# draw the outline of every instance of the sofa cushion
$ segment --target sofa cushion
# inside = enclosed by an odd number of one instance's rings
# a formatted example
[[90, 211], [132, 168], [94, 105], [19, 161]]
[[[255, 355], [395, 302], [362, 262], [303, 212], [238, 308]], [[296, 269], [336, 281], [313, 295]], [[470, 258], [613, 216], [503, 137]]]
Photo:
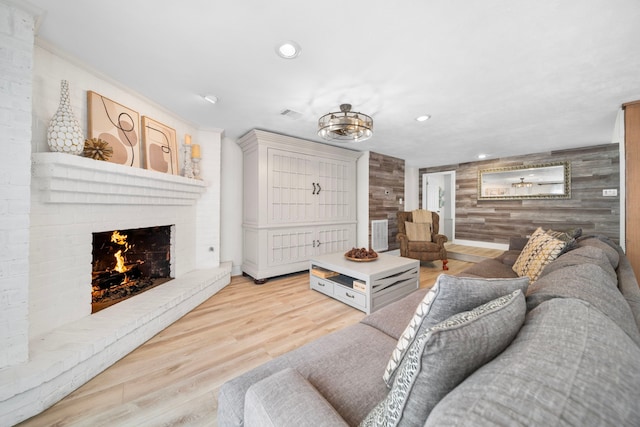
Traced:
[[[299, 372], [329, 403], [349, 425], [357, 425], [387, 393], [388, 389], [381, 376], [389, 357], [396, 343], [394, 339], [374, 328], [359, 322], [342, 330], [329, 334], [267, 362], [227, 382], [221, 387], [218, 398], [218, 424], [222, 426], [239, 426], [243, 424], [245, 393], [251, 385], [286, 368], [292, 368]], [[270, 356], [257, 352], [252, 358], [266, 358]]]
[[421, 288], [398, 300], [364, 317], [360, 322], [375, 328], [397, 340], [398, 340], [406, 328], [412, 317], [417, 307], [429, 290], [428, 288]]
[[587, 264], [594, 264], [598, 266], [612, 278], [612, 280], [617, 281], [617, 275], [608, 258], [604, 251], [600, 248], [593, 246], [583, 246], [562, 255], [553, 262], [547, 265], [540, 274], [539, 279], [552, 272], [569, 266]]
[[431, 224], [427, 223], [416, 223], [408, 221], [405, 221], [405, 226], [407, 237], [409, 241], [415, 241], [430, 242], [432, 241], [431, 234]]
[[584, 236], [578, 240], [578, 247], [590, 246], [599, 248], [604, 251], [612, 266], [615, 270], [618, 266], [619, 260], [619, 254], [616, 247], [617, 245], [610, 241], [610, 239], [604, 236]]
[[456, 275], [460, 277], [472, 277], [495, 278], [516, 278], [519, 276], [513, 271], [512, 267], [513, 263], [507, 264], [501, 259], [496, 258], [494, 259], [487, 259], [475, 264]]
[[268, 377], [254, 384], [247, 390], [246, 395], [244, 414], [244, 427], [319, 427], [348, 426], [335, 410], [311, 384], [294, 369], [287, 368]]
[[399, 339], [396, 347], [393, 351], [383, 375], [386, 385], [391, 386], [397, 369], [410, 346], [418, 335], [455, 314], [472, 309], [491, 300], [519, 289], [525, 294], [528, 284], [528, 278], [494, 279], [459, 277], [441, 274], [437, 279], [435, 284], [425, 296], [423, 300], [418, 306], [413, 317]]
[[438, 403], [429, 416], [425, 426], [514, 426], [518, 425], [555, 426], [640, 426], [640, 349], [606, 316], [586, 302], [568, 298], [558, 298], [543, 303], [528, 313], [524, 325], [510, 346], [493, 360], [476, 371]]
[[427, 418], [432, 408], [449, 392], [480, 366], [486, 363], [506, 348], [516, 335], [524, 320], [526, 308], [524, 297], [520, 289], [498, 298], [469, 311], [459, 313], [428, 329], [413, 342], [402, 363], [389, 394], [363, 421], [361, 426], [422, 426]]
[[[531, 310], [545, 301], [555, 298], [576, 298], [589, 303], [608, 317], [627, 333], [630, 338], [640, 346], [640, 334], [630, 307], [624, 297], [618, 289], [616, 276], [611, 276], [610, 272], [595, 263], [583, 263], [574, 265], [570, 264], [566, 266], [547, 273], [534, 283], [529, 286], [527, 296], [527, 308]], [[607, 261], [605, 267], [611, 268]], [[572, 252], [580, 251], [581, 247]]]
[[566, 243], [551, 236], [545, 232], [542, 228], [538, 228], [531, 236], [528, 242], [518, 257], [513, 266], [513, 271], [519, 276], [528, 276], [532, 282], [536, 281], [544, 266], [556, 259], [564, 250]]

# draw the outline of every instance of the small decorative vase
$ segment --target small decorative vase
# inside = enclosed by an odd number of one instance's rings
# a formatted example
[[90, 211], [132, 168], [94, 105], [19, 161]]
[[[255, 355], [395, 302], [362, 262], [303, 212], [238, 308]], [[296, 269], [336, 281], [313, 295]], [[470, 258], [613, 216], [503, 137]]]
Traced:
[[73, 114], [70, 103], [68, 81], [62, 79], [61, 84], [61, 95], [60, 104], [55, 114], [51, 120], [47, 132], [47, 141], [51, 151], [80, 155], [83, 151], [84, 147], [84, 136], [78, 121]]

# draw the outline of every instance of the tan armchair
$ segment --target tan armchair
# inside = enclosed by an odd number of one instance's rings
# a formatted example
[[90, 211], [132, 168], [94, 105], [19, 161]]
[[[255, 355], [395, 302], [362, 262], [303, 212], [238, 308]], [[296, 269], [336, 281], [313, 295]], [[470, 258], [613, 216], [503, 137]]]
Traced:
[[413, 222], [413, 216], [412, 212], [399, 211], [397, 215], [398, 223], [398, 229], [397, 240], [400, 244], [400, 252], [401, 256], [420, 260], [421, 261], [427, 261], [442, 260], [443, 264], [443, 270], [448, 270], [447, 263], [447, 253], [444, 244], [448, 240], [446, 236], [439, 234], [439, 216], [436, 212], [432, 212], [432, 222], [431, 241], [409, 240], [406, 229], [405, 222]]

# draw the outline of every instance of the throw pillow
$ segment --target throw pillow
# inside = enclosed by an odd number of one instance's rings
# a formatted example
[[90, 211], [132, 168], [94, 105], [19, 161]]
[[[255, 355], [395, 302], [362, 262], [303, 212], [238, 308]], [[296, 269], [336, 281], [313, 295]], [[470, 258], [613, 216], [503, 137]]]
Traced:
[[519, 256], [512, 268], [519, 277], [528, 276], [533, 283], [537, 279], [545, 265], [556, 259], [563, 251], [567, 243], [547, 234], [542, 228], [538, 228], [532, 235]]
[[400, 367], [398, 374], [389, 393], [368, 415], [361, 423], [361, 427], [380, 426], [423, 426], [430, 412], [441, 399], [478, 368], [487, 363], [506, 348], [516, 336], [525, 319], [526, 307], [524, 295], [520, 289], [498, 298], [469, 311], [459, 313], [428, 329], [417, 338], [410, 348]]
[[442, 274], [437, 278], [436, 282], [418, 306], [412, 318], [399, 339], [397, 345], [392, 354], [383, 375], [383, 379], [389, 388], [392, 384], [395, 374], [408, 349], [419, 334], [457, 313], [470, 310], [489, 301], [518, 289], [525, 293], [529, 284], [528, 277], [509, 279], [495, 279], [460, 277]]
[[570, 230], [566, 232], [564, 231], [558, 231], [550, 229], [545, 232], [551, 236], [566, 243], [566, 245], [562, 252], [565, 253], [574, 249], [577, 248], [577, 241], [574, 235], [576, 230]]
[[407, 237], [409, 241], [425, 241], [430, 242], [432, 241], [431, 234], [431, 224], [425, 223], [417, 223], [406, 221], [405, 224], [405, 228], [407, 233]]

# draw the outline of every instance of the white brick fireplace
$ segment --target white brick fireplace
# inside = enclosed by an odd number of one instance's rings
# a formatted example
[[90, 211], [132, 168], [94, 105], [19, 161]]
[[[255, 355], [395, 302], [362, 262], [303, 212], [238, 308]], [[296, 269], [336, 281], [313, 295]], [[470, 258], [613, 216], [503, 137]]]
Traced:
[[[105, 369], [215, 293], [230, 282], [231, 263], [220, 261], [220, 164], [221, 130], [202, 130], [105, 77], [34, 43], [34, 16], [38, 14], [16, 0], [0, 0], [1, 43], [6, 48], [0, 56], [0, 133], [4, 150], [0, 181], [3, 197], [0, 201], [0, 425], [12, 425], [44, 410]], [[69, 80], [71, 87], [71, 104], [81, 123], [86, 123], [86, 90], [94, 90], [175, 128], [179, 136], [189, 132], [202, 146], [202, 181], [47, 151], [46, 127], [59, 102], [59, 86], [62, 79]], [[92, 232], [172, 225], [172, 270], [174, 279], [91, 315]]]
[[[0, 425], [11, 424], [42, 411], [109, 366], [179, 318], [230, 282], [231, 263], [223, 263], [214, 268], [196, 269], [197, 227], [197, 204], [207, 190], [203, 182], [141, 169], [132, 168], [60, 153], [34, 153], [32, 157], [30, 274], [29, 279], [29, 359], [27, 363], [0, 370]], [[173, 224], [173, 239], [172, 259], [175, 279], [91, 315], [91, 266], [92, 232], [148, 227]]]

